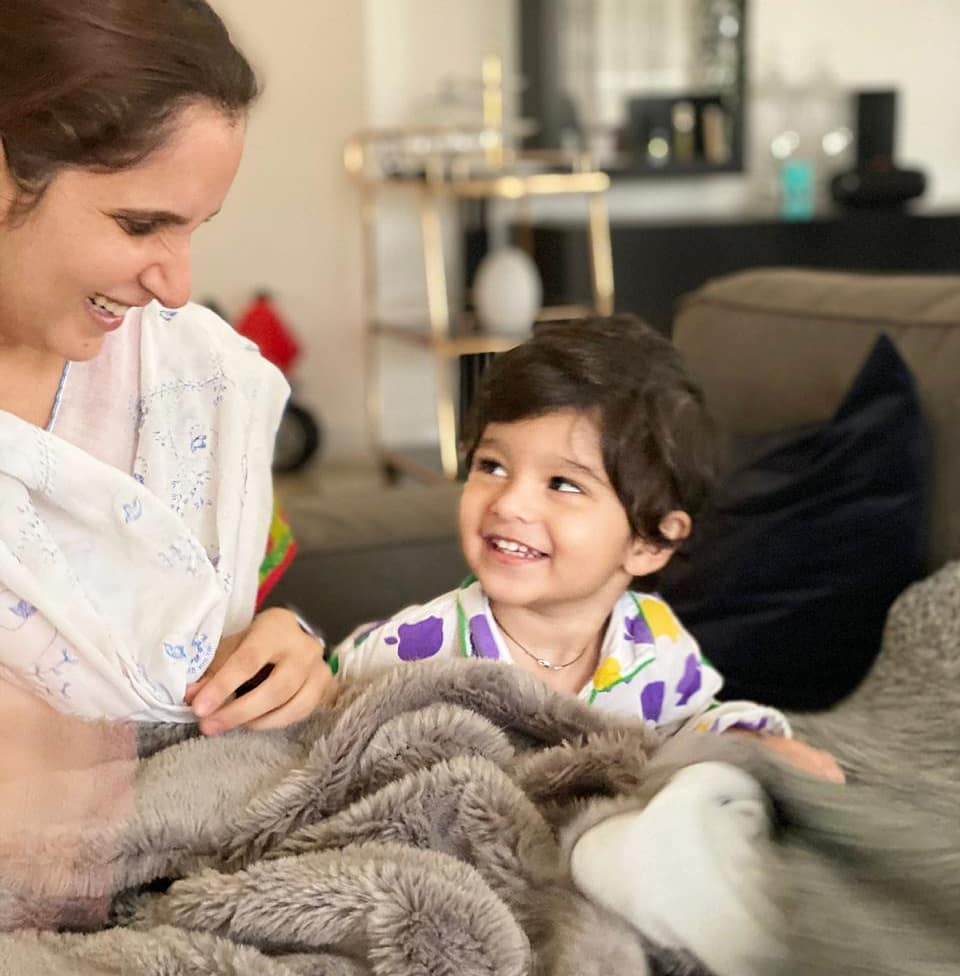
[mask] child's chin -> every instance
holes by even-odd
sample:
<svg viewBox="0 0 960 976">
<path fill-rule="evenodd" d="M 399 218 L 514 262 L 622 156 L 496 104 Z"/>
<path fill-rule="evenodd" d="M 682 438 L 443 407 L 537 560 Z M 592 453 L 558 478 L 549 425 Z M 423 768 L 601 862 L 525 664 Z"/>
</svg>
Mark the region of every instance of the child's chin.
<svg viewBox="0 0 960 976">
<path fill-rule="evenodd" d="M 530 598 L 526 590 L 489 574 L 475 574 L 485 595 L 489 601 L 502 605 L 524 605 Z"/>
</svg>

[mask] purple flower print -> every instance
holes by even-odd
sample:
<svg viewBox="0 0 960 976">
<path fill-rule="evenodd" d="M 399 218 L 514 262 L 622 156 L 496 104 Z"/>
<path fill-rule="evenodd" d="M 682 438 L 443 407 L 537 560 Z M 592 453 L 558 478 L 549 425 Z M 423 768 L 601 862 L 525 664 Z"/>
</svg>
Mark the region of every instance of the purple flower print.
<svg viewBox="0 0 960 976">
<path fill-rule="evenodd" d="M 660 719 L 665 695 L 665 683 L 661 681 L 655 681 L 646 685 L 640 693 L 641 708 L 644 719 L 655 722 Z"/>
<path fill-rule="evenodd" d="M 415 661 L 430 658 L 440 651 L 443 640 L 443 623 L 441 617 L 431 616 L 424 620 L 411 624 L 399 624 L 398 637 L 385 639 L 388 644 L 399 643 L 398 656 L 403 661 Z"/>
<path fill-rule="evenodd" d="M 650 644 L 655 643 L 654 637 L 650 628 L 643 616 L 639 614 L 634 616 L 625 618 L 625 633 L 624 637 L 628 641 L 639 644 Z"/>
<path fill-rule="evenodd" d="M 485 615 L 479 614 L 472 617 L 469 621 L 470 642 L 476 657 L 492 660 L 499 660 L 500 654 L 488 621 Z"/>
<path fill-rule="evenodd" d="M 759 732 L 763 731 L 768 726 L 768 718 L 764 716 L 755 721 L 741 720 L 737 721 L 733 726 L 733 728 L 746 731 Z"/>
<path fill-rule="evenodd" d="M 701 689 L 702 682 L 701 665 L 696 655 L 691 653 L 686 657 L 684 672 L 676 688 L 678 694 L 677 705 L 682 706 L 686 705 L 694 694 Z"/>
</svg>

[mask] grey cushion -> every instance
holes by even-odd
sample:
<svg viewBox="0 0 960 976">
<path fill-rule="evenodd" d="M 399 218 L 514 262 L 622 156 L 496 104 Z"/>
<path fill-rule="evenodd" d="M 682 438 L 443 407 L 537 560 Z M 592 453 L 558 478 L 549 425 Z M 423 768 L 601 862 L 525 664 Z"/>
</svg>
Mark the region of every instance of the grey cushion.
<svg viewBox="0 0 960 976">
<path fill-rule="evenodd" d="M 300 553 L 269 596 L 267 605 L 293 605 L 321 630 L 330 643 L 338 642 L 362 622 L 383 619 L 407 605 L 424 602 L 456 586 L 467 572 L 458 542 L 457 517 L 460 484 L 407 485 L 325 493 L 287 494 L 283 501 Z"/>
</svg>

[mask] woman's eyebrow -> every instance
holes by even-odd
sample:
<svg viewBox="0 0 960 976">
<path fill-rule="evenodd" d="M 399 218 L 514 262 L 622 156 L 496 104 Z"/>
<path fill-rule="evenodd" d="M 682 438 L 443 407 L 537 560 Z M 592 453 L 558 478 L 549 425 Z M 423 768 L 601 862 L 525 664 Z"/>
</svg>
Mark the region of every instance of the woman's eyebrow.
<svg viewBox="0 0 960 976">
<path fill-rule="evenodd" d="M 190 221 L 186 216 L 169 211 L 163 210 L 123 208 L 115 212 L 116 215 L 132 220 L 147 223 L 165 223 L 177 226 L 189 225 Z M 211 220 L 221 212 L 219 208 L 206 218 L 204 222 Z"/>
</svg>

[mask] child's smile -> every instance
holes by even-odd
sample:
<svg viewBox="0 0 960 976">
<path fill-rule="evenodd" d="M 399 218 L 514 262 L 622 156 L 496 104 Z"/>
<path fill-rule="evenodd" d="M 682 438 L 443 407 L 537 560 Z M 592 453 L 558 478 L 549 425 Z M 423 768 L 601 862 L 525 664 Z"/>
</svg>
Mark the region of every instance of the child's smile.
<svg viewBox="0 0 960 976">
<path fill-rule="evenodd" d="M 548 558 L 548 554 L 512 539 L 495 536 L 486 536 L 486 541 L 488 546 L 508 564 Z"/>
</svg>

